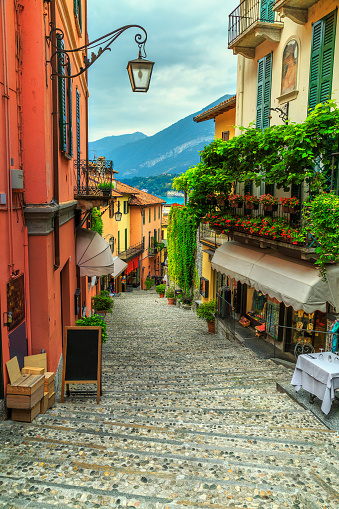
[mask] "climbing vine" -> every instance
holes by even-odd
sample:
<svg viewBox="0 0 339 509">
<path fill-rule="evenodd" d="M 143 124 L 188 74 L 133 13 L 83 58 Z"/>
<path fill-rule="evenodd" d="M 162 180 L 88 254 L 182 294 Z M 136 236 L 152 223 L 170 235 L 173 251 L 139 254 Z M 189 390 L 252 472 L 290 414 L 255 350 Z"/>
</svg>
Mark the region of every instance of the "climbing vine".
<svg viewBox="0 0 339 509">
<path fill-rule="evenodd" d="M 100 211 L 95 206 L 92 210 L 92 223 L 91 230 L 95 231 L 100 235 L 102 236 L 103 232 L 103 222 Z"/>
<path fill-rule="evenodd" d="M 168 272 L 170 277 L 182 290 L 185 296 L 189 297 L 192 294 L 195 281 L 195 267 L 196 245 L 196 235 L 197 223 L 187 207 L 172 207 L 169 214 L 168 233 Z"/>
</svg>

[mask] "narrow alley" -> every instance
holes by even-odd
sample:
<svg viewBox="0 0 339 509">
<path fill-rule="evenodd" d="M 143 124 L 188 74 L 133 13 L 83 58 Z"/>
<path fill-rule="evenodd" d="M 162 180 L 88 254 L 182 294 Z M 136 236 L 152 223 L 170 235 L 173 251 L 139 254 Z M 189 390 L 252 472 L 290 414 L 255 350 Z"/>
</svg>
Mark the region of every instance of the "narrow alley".
<svg viewBox="0 0 339 509">
<path fill-rule="evenodd" d="M 249 349 L 237 342 L 231 342 L 221 336 L 208 334 L 206 323 L 198 319 L 193 312 L 170 306 L 153 292 L 124 293 L 116 299 L 113 314 L 107 319 L 110 337 L 103 350 L 103 397 L 97 406 L 95 396 L 73 392 L 44 415 L 40 415 L 30 424 L 8 421 L 0 422 L 0 507 L 13 508 L 118 508 L 122 507 L 159 508 L 264 508 L 329 509 L 339 507 L 339 494 L 337 486 L 339 463 L 338 434 L 328 429 L 312 414 L 276 390 L 276 382 L 290 382 L 292 371 L 267 359 L 260 359 Z"/>
</svg>

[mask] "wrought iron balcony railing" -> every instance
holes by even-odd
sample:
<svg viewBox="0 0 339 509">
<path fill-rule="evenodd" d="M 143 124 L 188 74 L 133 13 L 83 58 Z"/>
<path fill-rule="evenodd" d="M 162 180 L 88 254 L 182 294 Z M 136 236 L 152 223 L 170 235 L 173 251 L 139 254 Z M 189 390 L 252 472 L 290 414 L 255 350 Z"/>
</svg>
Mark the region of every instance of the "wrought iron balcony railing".
<svg viewBox="0 0 339 509">
<path fill-rule="evenodd" d="M 262 22 L 273 23 L 277 22 L 281 23 L 281 19 L 279 13 L 273 11 L 272 8 L 273 4 L 270 2 L 266 2 L 264 6 L 261 0 L 243 0 L 229 16 L 228 42 L 229 46 L 248 29 L 257 22 Z"/>
<path fill-rule="evenodd" d="M 111 196 L 113 184 L 112 185 L 114 169 L 113 168 L 113 161 L 100 157 L 95 160 L 79 160 L 81 159 L 74 160 L 74 166 L 75 180 L 76 184 L 74 188 L 74 194 L 76 199 L 81 198 L 98 198 L 107 199 Z"/>
<path fill-rule="evenodd" d="M 143 244 L 144 243 L 140 242 L 136 244 L 123 251 L 118 251 L 118 255 L 120 259 L 126 262 L 130 261 L 131 260 L 140 254 L 144 251 Z"/>
</svg>

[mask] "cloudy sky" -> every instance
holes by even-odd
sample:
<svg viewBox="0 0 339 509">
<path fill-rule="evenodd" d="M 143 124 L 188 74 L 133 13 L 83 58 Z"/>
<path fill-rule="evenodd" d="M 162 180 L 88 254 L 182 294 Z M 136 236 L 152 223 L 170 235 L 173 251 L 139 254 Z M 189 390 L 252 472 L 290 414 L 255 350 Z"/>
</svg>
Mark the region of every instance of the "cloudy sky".
<svg viewBox="0 0 339 509">
<path fill-rule="evenodd" d="M 145 28 L 148 35 L 146 46 L 147 58 L 155 62 L 149 91 L 145 93 L 132 93 L 126 68 L 128 61 L 138 57 L 138 49 L 134 39 L 137 29 L 129 29 L 113 43 L 111 52 L 105 52 L 88 72 L 90 94 L 89 107 L 89 140 L 93 141 L 106 136 L 124 134 L 139 131 L 151 135 L 169 126 L 182 118 L 199 110 L 225 94 L 234 94 L 236 90 L 236 65 L 237 59 L 227 47 L 228 16 L 240 2 L 236 0 L 173 0 L 165 2 L 161 0 L 88 0 L 88 25 L 89 41 L 93 40 L 124 25 L 137 24 Z"/>
</svg>

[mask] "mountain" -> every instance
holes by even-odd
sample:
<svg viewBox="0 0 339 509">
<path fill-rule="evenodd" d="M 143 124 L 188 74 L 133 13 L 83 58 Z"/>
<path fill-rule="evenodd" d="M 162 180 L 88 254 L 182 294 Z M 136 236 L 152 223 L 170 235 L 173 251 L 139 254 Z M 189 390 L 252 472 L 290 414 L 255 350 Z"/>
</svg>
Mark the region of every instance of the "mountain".
<svg viewBox="0 0 339 509">
<path fill-rule="evenodd" d="M 114 161 L 114 167 L 119 173 L 119 179 L 125 178 L 159 175 L 163 173 L 180 174 L 199 162 L 199 152 L 214 139 L 214 121 L 210 120 L 199 123 L 193 122 L 193 117 L 229 99 L 232 95 L 225 95 L 197 112 L 186 117 L 152 136 L 148 137 L 139 132 L 129 136 L 141 135 L 140 140 L 128 140 L 127 135 L 108 137 L 89 143 L 89 150 L 96 150 L 96 157 L 101 155 Z"/>
<path fill-rule="evenodd" d="M 89 147 L 90 159 L 94 159 L 94 155 L 95 153 L 95 158 L 101 155 L 105 155 L 108 151 L 113 151 L 122 146 L 148 137 L 146 135 L 140 132 L 136 132 L 132 134 L 127 134 L 115 136 L 111 136 L 105 137 L 93 142 L 89 142 Z"/>
</svg>

